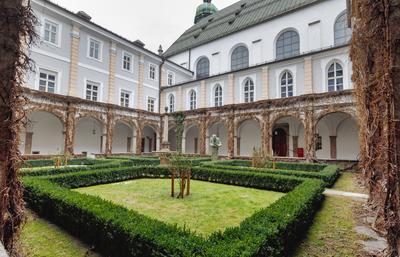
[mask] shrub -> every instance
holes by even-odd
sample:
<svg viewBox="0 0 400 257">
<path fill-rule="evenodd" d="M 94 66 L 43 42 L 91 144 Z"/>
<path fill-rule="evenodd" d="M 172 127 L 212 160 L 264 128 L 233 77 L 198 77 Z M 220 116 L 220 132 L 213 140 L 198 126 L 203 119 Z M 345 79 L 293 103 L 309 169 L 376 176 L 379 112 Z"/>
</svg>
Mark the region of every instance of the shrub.
<svg viewBox="0 0 400 257">
<path fill-rule="evenodd" d="M 169 176 L 168 168 L 157 166 L 147 166 L 145 167 L 125 167 L 86 171 L 43 177 L 31 177 L 25 176 L 23 180 L 25 187 L 25 198 L 30 207 L 43 216 L 54 222 L 91 245 L 95 245 L 98 251 L 107 256 L 202 256 L 212 257 L 217 256 L 225 257 L 248 256 L 286 256 L 294 244 L 307 228 L 322 198 L 323 184 L 320 180 L 315 180 L 257 172 L 241 171 L 229 171 L 204 167 L 193 167 L 192 172 L 193 178 L 206 181 L 251 187 L 279 191 L 288 193 L 273 204 L 259 211 L 242 222 L 240 226 L 212 234 L 207 240 L 193 234 L 186 230 L 161 222 L 97 197 L 82 194 L 66 189 L 140 178 L 165 177 Z"/>
<path fill-rule="evenodd" d="M 23 166 L 24 168 L 37 167 L 54 166 L 54 160 L 52 159 L 44 159 L 42 160 L 27 160 L 23 162 Z M 102 161 L 102 160 L 91 159 L 87 158 L 71 158 L 73 159 L 68 159 L 68 165 L 93 165 Z"/>
</svg>

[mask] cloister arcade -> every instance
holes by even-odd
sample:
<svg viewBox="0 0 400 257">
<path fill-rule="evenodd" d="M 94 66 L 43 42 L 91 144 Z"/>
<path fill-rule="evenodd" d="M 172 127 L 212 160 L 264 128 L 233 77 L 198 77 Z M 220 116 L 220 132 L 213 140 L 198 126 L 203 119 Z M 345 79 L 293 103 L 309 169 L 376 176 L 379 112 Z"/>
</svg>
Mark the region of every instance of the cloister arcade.
<svg viewBox="0 0 400 257">
<path fill-rule="evenodd" d="M 219 152 L 221 156 L 229 158 L 242 157 L 250 157 L 255 149 L 260 149 L 270 156 L 288 158 L 331 160 L 357 160 L 359 152 L 358 128 L 355 116 L 355 108 L 351 101 L 351 95 L 340 93 L 336 98 L 327 97 L 321 101 L 315 101 L 312 110 L 307 105 L 303 105 L 300 96 L 295 105 L 274 106 L 271 101 L 256 108 L 250 104 L 238 106 L 233 110 L 226 110 L 215 108 L 208 110 L 185 112 L 184 128 L 182 138 L 182 152 L 186 154 L 211 155 L 210 136 L 217 135 L 221 140 L 222 146 Z M 66 105 L 61 101 L 46 102 L 41 99 L 37 103 L 33 102 L 27 111 L 27 124 L 21 134 L 21 152 L 26 155 L 49 155 L 66 153 L 75 154 L 136 154 L 149 153 L 160 150 L 163 136 L 163 115 L 139 112 L 135 110 L 99 103 L 77 103 Z M 176 123 L 170 115 L 168 133 L 170 149 L 174 151 L 177 147 Z"/>
</svg>

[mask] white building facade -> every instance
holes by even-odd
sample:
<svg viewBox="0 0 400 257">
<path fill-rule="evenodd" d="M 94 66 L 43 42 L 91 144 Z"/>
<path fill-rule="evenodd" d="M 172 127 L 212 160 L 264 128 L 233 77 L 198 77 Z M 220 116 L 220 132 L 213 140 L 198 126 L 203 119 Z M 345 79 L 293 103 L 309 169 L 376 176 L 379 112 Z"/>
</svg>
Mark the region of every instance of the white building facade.
<svg viewBox="0 0 400 257">
<path fill-rule="evenodd" d="M 32 57 L 36 64 L 36 71 L 28 76 L 27 85 L 32 95 L 38 91 L 46 94 L 34 97 L 37 103 L 55 104 L 52 95 L 64 96 L 58 103 L 62 117 L 68 117 L 66 101 L 74 99 L 73 103 L 84 102 L 75 108 L 89 113 L 88 108 L 103 114 L 103 119 L 75 113 L 77 120 L 71 133 L 66 118 L 61 120 L 42 108 L 31 112 L 29 118 L 33 120 L 24 132 L 21 149 L 24 154 L 57 154 L 67 151 L 75 153 L 143 153 L 159 149 L 162 141 L 162 118 L 165 113 L 182 113 L 186 118 L 182 146 L 184 154 L 205 154 L 210 152 L 208 141 L 211 134 L 217 134 L 224 144 L 219 154 L 230 157 L 241 157 L 250 156 L 255 148 L 260 148 L 274 156 L 322 159 L 356 160 L 359 152 L 358 131 L 352 97 L 351 67 L 348 44 L 352 31 L 347 27 L 346 0 L 319 0 L 281 1 L 243 0 L 219 11 L 207 0 L 198 8 L 195 25 L 187 30 L 165 53 L 156 54 L 147 50 L 139 40 L 132 42 L 90 21 L 90 17 L 82 12 L 76 14 L 46 0 L 34 0 L 32 6 L 40 22 L 38 29 L 41 41 L 31 49 Z M 174 125 L 171 121 L 169 140 L 172 148 L 176 147 Z M 117 116 L 124 122 L 113 120 Z"/>
</svg>

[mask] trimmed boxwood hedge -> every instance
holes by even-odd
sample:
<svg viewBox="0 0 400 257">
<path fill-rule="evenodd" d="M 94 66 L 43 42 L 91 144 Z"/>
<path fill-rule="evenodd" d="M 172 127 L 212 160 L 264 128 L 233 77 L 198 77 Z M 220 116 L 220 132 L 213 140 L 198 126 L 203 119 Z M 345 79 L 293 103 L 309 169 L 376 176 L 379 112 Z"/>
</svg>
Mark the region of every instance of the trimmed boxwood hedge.
<svg viewBox="0 0 400 257">
<path fill-rule="evenodd" d="M 195 167 L 192 171 L 193 179 L 279 191 L 288 193 L 270 206 L 259 211 L 245 220 L 237 227 L 227 229 L 223 232 L 216 232 L 207 239 L 195 235 L 186 230 L 150 218 L 133 211 L 96 197 L 77 193 L 67 188 L 72 188 L 146 177 L 166 177 L 170 175 L 167 168 L 156 166 L 148 167 L 127 167 L 88 171 L 42 177 L 31 177 L 25 176 L 23 180 L 25 187 L 25 198 L 30 207 L 43 216 L 54 222 L 91 245 L 95 245 L 98 251 L 107 256 L 203 256 L 211 257 L 218 256 L 226 257 L 247 256 L 286 256 L 300 236 L 304 233 L 315 213 L 321 200 L 324 187 L 322 181 L 256 172 L 228 171 L 203 167 Z"/>
<path fill-rule="evenodd" d="M 51 167 L 36 168 L 34 169 L 26 168 L 22 169 L 21 174 L 24 176 L 40 176 L 55 175 L 59 174 L 76 172 L 83 171 L 97 170 L 101 169 L 131 166 L 135 165 L 131 161 L 127 160 L 97 160 L 97 164 L 84 166 L 69 166 L 57 168 Z"/>
<path fill-rule="evenodd" d="M 39 167 L 54 166 L 54 160 L 52 159 L 42 159 L 38 160 L 27 160 L 23 162 L 23 167 L 26 168 L 35 167 Z M 103 160 L 92 159 L 88 158 L 72 158 L 74 159 L 69 159 L 68 162 L 69 165 L 92 165 L 97 164 Z"/>
<path fill-rule="evenodd" d="M 313 163 L 295 162 L 275 162 L 275 165 L 276 169 L 292 170 L 307 171 L 312 171 L 312 172 L 324 170 L 323 169 L 328 165 L 324 164 Z M 247 160 L 223 160 L 219 161 L 215 161 L 214 163 L 215 165 L 230 166 L 243 166 L 250 167 L 251 165 L 251 161 Z M 267 162 L 265 168 L 272 168 L 272 162 Z"/>
<path fill-rule="evenodd" d="M 301 170 L 289 170 L 280 168 L 276 169 L 266 168 L 257 168 L 246 166 L 240 166 L 236 164 L 232 165 L 221 165 L 226 163 L 230 164 L 229 162 L 221 161 L 215 162 L 208 162 L 202 163 L 202 167 L 204 167 L 229 171 L 238 171 L 259 172 L 271 174 L 276 174 L 288 176 L 293 176 L 298 177 L 319 179 L 323 180 L 326 184 L 326 186 L 331 187 L 335 182 L 339 176 L 339 170 L 338 166 L 334 165 L 323 165 L 323 170 L 317 170 L 313 164 L 309 165 L 315 169 L 311 168 L 312 169 L 307 171 Z M 298 165 L 297 168 L 303 167 L 307 167 L 308 164 L 302 164 L 303 166 Z"/>
</svg>

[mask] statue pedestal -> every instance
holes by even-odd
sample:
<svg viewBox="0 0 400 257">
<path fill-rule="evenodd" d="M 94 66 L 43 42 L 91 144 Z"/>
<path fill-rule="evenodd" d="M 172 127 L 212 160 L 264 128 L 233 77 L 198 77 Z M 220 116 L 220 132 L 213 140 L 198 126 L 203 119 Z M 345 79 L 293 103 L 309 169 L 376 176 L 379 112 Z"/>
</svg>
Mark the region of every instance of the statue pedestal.
<svg viewBox="0 0 400 257">
<path fill-rule="evenodd" d="M 160 165 L 163 166 L 169 166 L 170 163 L 169 158 L 169 157 L 177 152 L 173 151 L 170 151 L 169 148 L 169 143 L 167 142 L 163 142 L 162 144 L 162 148 L 160 151 L 156 152 L 154 152 L 155 155 L 159 157 L 160 161 Z"/>
</svg>

